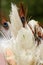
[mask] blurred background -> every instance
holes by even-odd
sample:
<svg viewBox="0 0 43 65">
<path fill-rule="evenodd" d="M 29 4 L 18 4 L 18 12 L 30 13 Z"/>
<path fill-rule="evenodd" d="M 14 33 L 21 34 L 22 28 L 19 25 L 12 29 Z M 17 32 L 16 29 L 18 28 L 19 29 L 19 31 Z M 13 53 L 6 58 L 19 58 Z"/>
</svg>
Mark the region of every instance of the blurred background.
<svg viewBox="0 0 43 65">
<path fill-rule="evenodd" d="M 0 10 L 1 12 L 0 13 L 2 13 L 9 21 L 9 15 L 11 8 L 11 2 L 17 4 L 17 7 L 19 5 L 20 1 L 22 1 L 24 5 L 24 7 L 26 7 L 28 11 L 27 14 L 28 19 L 30 17 L 31 17 L 36 20 L 37 20 L 42 23 L 43 23 L 43 0 L 1 0 L 1 1 L 0 5 L 1 3 L 0 7 L 1 5 Z"/>
</svg>

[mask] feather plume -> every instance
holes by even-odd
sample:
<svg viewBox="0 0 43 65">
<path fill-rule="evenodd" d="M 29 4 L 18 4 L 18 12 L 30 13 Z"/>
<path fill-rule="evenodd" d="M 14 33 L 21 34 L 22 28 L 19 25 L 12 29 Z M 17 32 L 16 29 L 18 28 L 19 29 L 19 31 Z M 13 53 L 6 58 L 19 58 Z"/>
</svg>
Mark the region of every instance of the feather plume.
<svg viewBox="0 0 43 65">
<path fill-rule="evenodd" d="M 11 10 L 10 15 L 11 27 L 12 25 L 11 30 L 12 32 L 15 37 L 16 37 L 18 32 L 22 26 L 22 22 L 21 21 L 18 13 L 18 9 L 17 6 L 11 3 Z"/>
</svg>

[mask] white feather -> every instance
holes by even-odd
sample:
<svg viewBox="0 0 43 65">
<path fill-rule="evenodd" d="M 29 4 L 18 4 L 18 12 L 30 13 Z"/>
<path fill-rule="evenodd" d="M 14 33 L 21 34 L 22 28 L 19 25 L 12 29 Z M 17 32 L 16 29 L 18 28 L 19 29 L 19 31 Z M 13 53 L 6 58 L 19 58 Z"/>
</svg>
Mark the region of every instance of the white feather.
<svg viewBox="0 0 43 65">
<path fill-rule="evenodd" d="M 36 25 L 38 25 L 38 21 L 36 21 L 32 19 L 33 20 L 30 20 L 28 24 L 30 25 L 33 31 L 34 31 L 35 24 Z"/>
<path fill-rule="evenodd" d="M 11 9 L 10 16 L 11 26 L 11 30 L 14 36 L 16 37 L 19 30 L 21 29 L 22 25 L 18 12 L 18 9 L 16 5 L 12 4 L 11 5 Z"/>
</svg>

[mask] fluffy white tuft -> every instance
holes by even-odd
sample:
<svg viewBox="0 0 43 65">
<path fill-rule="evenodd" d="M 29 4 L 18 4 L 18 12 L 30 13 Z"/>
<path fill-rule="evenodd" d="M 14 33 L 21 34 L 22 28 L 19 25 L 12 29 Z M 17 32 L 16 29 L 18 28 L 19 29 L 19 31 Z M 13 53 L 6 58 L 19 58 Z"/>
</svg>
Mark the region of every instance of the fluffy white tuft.
<svg viewBox="0 0 43 65">
<path fill-rule="evenodd" d="M 11 9 L 10 16 L 11 26 L 11 30 L 14 36 L 16 37 L 18 32 L 22 26 L 22 22 L 21 21 L 18 13 L 18 9 L 16 5 L 12 4 L 11 5 Z"/>
<path fill-rule="evenodd" d="M 35 60 L 34 53 L 33 55 L 34 51 L 32 50 L 35 45 L 34 41 L 33 38 L 34 40 L 32 33 L 26 29 L 25 28 L 21 28 L 21 29 L 18 33 L 16 40 L 16 52 L 14 51 L 14 52 L 16 55 L 16 59 L 17 65 L 32 65 L 33 64 L 34 65 Z M 14 46 L 13 47 L 13 51 L 14 49 L 15 50 Z"/>
</svg>

